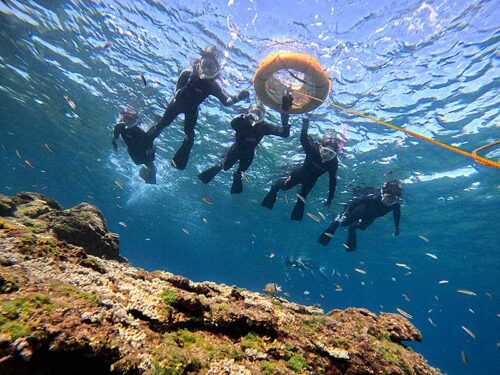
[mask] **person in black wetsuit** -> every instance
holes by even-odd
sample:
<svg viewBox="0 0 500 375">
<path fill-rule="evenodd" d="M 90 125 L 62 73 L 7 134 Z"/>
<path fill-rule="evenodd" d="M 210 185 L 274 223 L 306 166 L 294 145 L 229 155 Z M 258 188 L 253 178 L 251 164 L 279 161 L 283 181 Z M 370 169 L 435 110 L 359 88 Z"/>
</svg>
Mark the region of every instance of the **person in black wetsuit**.
<svg viewBox="0 0 500 375">
<path fill-rule="evenodd" d="M 338 142 L 333 136 L 329 135 L 323 136 L 319 143 L 312 142 L 308 135 L 309 121 L 309 117 L 304 117 L 301 131 L 300 140 L 306 155 L 305 159 L 302 165 L 294 168 L 288 177 L 278 179 L 274 184 L 262 202 L 262 206 L 272 209 L 275 203 L 277 196 L 278 190 L 288 190 L 297 185 L 302 184 L 297 201 L 291 214 L 291 220 L 301 220 L 303 216 L 305 204 L 305 199 L 314 186 L 318 178 L 326 172 L 329 172 L 329 191 L 326 203 L 329 207 L 334 196 L 336 185 L 336 175 L 338 168 L 338 162 L 337 155 L 339 148 Z"/>
<path fill-rule="evenodd" d="M 169 125 L 179 114 L 184 113 L 184 129 L 185 137 L 181 146 L 177 151 L 172 160 L 172 165 L 180 170 L 184 170 L 187 164 L 190 152 L 193 145 L 195 135 L 194 131 L 197 121 L 199 109 L 199 105 L 210 95 L 215 96 L 223 105 L 228 106 L 249 97 L 249 92 L 246 90 L 241 91 L 237 96 L 228 97 L 223 91 L 216 80 L 220 73 L 220 65 L 219 61 L 220 51 L 214 46 L 210 46 L 201 52 L 201 58 L 193 62 L 191 70 L 186 69 L 181 72 L 176 85 L 176 91 L 174 97 L 169 103 L 163 116 L 159 122 L 148 130 L 148 134 L 154 138 L 158 137 L 163 129 Z"/>
<path fill-rule="evenodd" d="M 339 225 L 344 227 L 348 226 L 348 237 L 345 246 L 348 251 L 352 251 L 356 250 L 356 229 L 364 230 L 370 226 L 375 219 L 383 216 L 392 211 L 395 229 L 394 234 L 395 236 L 399 235 L 399 227 L 401 211 L 400 210 L 400 202 L 402 195 L 401 183 L 397 180 L 391 180 L 385 182 L 380 190 L 372 189 L 361 197 L 353 199 L 346 207 L 343 213 L 337 217 L 323 233 L 318 237 L 318 242 L 325 246 L 329 243 Z"/>
<path fill-rule="evenodd" d="M 153 144 L 153 138 L 138 126 L 139 116 L 137 112 L 130 109 L 125 109 L 120 112 L 120 119 L 114 128 L 112 143 L 114 150 L 118 150 L 117 140 L 120 135 L 127 146 L 127 150 L 134 163 L 137 165 L 144 164 L 140 170 L 139 175 L 147 184 L 156 184 L 156 168 L 154 163 L 155 157 L 155 147 Z"/>
<path fill-rule="evenodd" d="M 274 135 L 286 138 L 289 136 L 290 132 L 289 116 L 286 112 L 292 107 L 293 97 L 289 94 L 285 94 L 282 99 L 282 105 L 281 120 L 282 126 L 280 127 L 270 124 L 264 121 L 266 110 L 262 103 L 255 104 L 249 108 L 248 114 L 243 114 L 235 118 L 231 122 L 231 126 L 236 132 L 235 141 L 226 151 L 224 157 L 221 162 L 204 171 L 198 175 L 199 179 L 206 184 L 210 182 L 221 170 L 227 171 L 239 160 L 239 165 L 233 176 L 233 182 L 231 188 L 231 194 L 238 194 L 243 191 L 242 178 L 242 173 L 246 171 L 250 166 L 253 160 L 257 146 L 266 135 Z"/>
</svg>

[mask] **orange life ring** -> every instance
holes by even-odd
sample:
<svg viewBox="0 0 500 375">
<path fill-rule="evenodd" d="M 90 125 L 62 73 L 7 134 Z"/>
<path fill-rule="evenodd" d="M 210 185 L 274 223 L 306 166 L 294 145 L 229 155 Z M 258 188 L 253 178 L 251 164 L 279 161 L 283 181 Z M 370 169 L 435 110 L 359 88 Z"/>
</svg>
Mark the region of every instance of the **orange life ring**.
<svg viewBox="0 0 500 375">
<path fill-rule="evenodd" d="M 307 54 L 290 52 L 278 52 L 270 54 L 261 61 L 255 73 L 253 81 L 255 91 L 260 100 L 268 106 L 277 110 L 281 110 L 281 100 L 282 96 L 285 91 L 291 91 L 293 98 L 293 104 L 292 109 L 287 113 L 297 114 L 311 111 L 318 107 L 328 95 L 331 85 L 330 79 L 317 60 L 313 57 Z M 321 100 L 316 100 L 310 97 L 316 98 Z"/>
</svg>

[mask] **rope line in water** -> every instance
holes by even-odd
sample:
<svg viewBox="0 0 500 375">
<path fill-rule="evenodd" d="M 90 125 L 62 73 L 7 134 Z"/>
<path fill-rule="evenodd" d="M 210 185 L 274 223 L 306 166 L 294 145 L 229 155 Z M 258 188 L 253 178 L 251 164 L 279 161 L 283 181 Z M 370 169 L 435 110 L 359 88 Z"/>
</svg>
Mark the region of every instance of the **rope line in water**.
<svg viewBox="0 0 500 375">
<path fill-rule="evenodd" d="M 314 100 L 328 104 L 331 106 L 351 113 L 370 120 L 395 130 L 400 131 L 448 150 L 473 159 L 479 164 L 496 168 L 500 168 L 500 163 L 477 155 L 476 153 L 481 150 L 495 145 L 500 144 L 500 141 L 496 141 L 476 149 L 471 153 L 450 145 L 437 141 L 433 139 L 414 132 L 391 124 L 360 112 L 352 109 L 346 108 L 328 100 L 323 100 L 299 91 L 292 91 L 295 93 Z"/>
</svg>

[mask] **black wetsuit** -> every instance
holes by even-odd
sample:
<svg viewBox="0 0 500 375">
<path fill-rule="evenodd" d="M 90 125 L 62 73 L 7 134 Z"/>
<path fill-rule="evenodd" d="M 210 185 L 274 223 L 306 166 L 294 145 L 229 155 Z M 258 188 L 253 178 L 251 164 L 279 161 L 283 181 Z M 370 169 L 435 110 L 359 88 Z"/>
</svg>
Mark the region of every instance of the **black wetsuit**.
<svg viewBox="0 0 500 375">
<path fill-rule="evenodd" d="M 320 144 L 312 142 L 307 134 L 309 123 L 308 119 L 304 119 L 300 138 L 302 146 L 306 154 L 306 157 L 302 165 L 294 168 L 288 177 L 277 180 L 273 185 L 271 189 L 262 202 L 262 206 L 269 208 L 273 208 L 279 190 L 288 190 L 297 185 L 302 184 L 299 194 L 305 200 L 308 194 L 314 186 L 318 178 L 325 173 L 329 171 L 329 191 L 326 205 L 330 205 L 335 193 L 336 185 L 336 175 L 338 168 L 338 161 L 337 157 L 327 162 L 322 162 L 319 149 Z M 291 220 L 301 220 L 303 216 L 305 204 L 299 197 L 295 205 L 291 215 Z"/>
<path fill-rule="evenodd" d="M 364 230 L 370 226 L 374 220 L 387 214 L 392 211 L 393 215 L 395 230 L 394 234 L 398 236 L 401 211 L 399 203 L 389 206 L 382 203 L 382 195 L 380 190 L 373 189 L 372 192 L 368 193 L 361 197 L 355 199 L 347 205 L 342 215 L 336 218 L 317 240 L 322 244 L 326 246 L 330 241 L 339 225 L 343 227 L 349 227 L 347 243 L 346 241 L 347 250 L 352 251 L 356 250 L 356 229 Z"/>
<path fill-rule="evenodd" d="M 144 130 L 137 126 L 131 128 L 127 128 L 124 122 L 119 122 L 114 129 L 113 146 L 117 149 L 116 141 L 120 135 L 127 146 L 128 153 L 135 164 L 138 165 L 143 164 L 149 166 L 155 159 L 155 149 L 153 143 L 153 138 L 147 134 Z"/>
<path fill-rule="evenodd" d="M 194 139 L 195 135 L 194 131 L 197 121 L 199 109 L 199 105 L 210 95 L 215 96 L 225 106 L 231 105 L 248 96 L 241 93 L 237 96 L 228 97 L 223 91 L 215 79 L 200 79 L 197 74 L 189 70 L 184 70 L 179 77 L 176 86 L 176 92 L 174 98 L 170 101 L 162 118 L 156 125 L 149 129 L 148 134 L 154 137 L 158 137 L 163 129 L 169 125 L 179 114 L 184 113 L 184 129 L 185 137 L 181 146 L 176 153 L 172 161 L 175 167 L 182 170 L 186 167 L 191 149 L 194 143 Z"/>
<path fill-rule="evenodd" d="M 263 121 L 252 126 L 253 117 L 248 114 L 238 116 L 231 121 L 231 126 L 236 132 L 236 142 L 226 150 L 223 160 L 219 164 L 215 165 L 203 172 L 198 176 L 204 183 L 208 183 L 222 170 L 226 171 L 232 167 L 238 160 L 239 162 L 238 169 L 234 172 L 233 183 L 231 189 L 231 194 L 236 194 L 241 193 L 243 188 L 241 178 L 242 172 L 245 172 L 250 166 L 253 160 L 256 148 L 266 135 L 274 135 L 286 138 L 290 135 L 289 115 L 281 113 L 281 117 L 282 127 L 276 126 Z"/>
</svg>

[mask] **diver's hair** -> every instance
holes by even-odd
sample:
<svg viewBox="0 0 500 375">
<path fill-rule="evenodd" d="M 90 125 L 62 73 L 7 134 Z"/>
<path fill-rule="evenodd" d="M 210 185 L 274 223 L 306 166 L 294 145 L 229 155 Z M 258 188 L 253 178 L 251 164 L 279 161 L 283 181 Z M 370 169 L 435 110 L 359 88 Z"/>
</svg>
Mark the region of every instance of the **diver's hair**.
<svg viewBox="0 0 500 375">
<path fill-rule="evenodd" d="M 200 51 L 200 54 L 202 58 L 211 58 L 214 60 L 218 62 L 222 56 L 222 52 L 221 51 L 217 46 L 213 45 L 209 45 L 204 49 Z"/>
<path fill-rule="evenodd" d="M 382 191 L 385 193 L 398 196 L 401 196 L 403 191 L 400 180 L 394 179 L 393 180 L 385 181 L 382 187 Z"/>
</svg>

